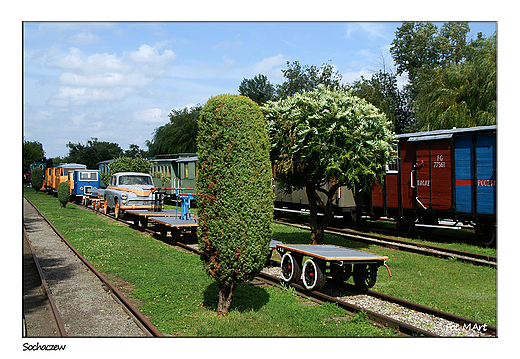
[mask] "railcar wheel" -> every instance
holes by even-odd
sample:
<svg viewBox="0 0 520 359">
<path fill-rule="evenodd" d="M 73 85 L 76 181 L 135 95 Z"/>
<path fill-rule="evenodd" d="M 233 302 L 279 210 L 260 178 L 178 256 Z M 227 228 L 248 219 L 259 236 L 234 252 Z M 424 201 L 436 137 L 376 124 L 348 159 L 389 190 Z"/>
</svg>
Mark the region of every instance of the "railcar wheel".
<svg viewBox="0 0 520 359">
<path fill-rule="evenodd" d="M 407 236 L 413 234 L 413 233 L 415 229 L 415 224 L 414 222 L 411 218 L 405 217 L 398 219 L 396 225 L 396 229 L 400 231 L 403 235 Z"/>
<path fill-rule="evenodd" d="M 168 229 L 165 225 L 161 225 L 160 229 L 160 233 L 162 237 L 166 238 L 168 233 Z"/>
<path fill-rule="evenodd" d="M 495 244 L 496 233 L 496 229 L 494 226 L 490 225 L 486 225 L 478 224 L 475 228 L 475 234 L 480 243 L 485 246 L 491 246 Z"/>
<path fill-rule="evenodd" d="M 296 282 L 300 279 L 301 275 L 301 263 L 294 256 L 287 252 L 283 256 L 281 261 L 282 277 L 285 282 L 289 283 Z"/>
<path fill-rule="evenodd" d="M 373 264 L 354 264 L 353 273 L 353 277 L 355 285 L 360 291 L 365 291 L 374 286 L 377 278 L 377 272 L 378 266 Z"/>
<path fill-rule="evenodd" d="M 326 277 L 324 271 L 324 265 L 318 263 L 319 262 L 312 259 L 308 259 L 305 263 L 303 267 L 303 275 L 302 277 L 305 288 L 309 290 L 315 290 L 319 291 L 323 288 L 326 282 Z"/>
<path fill-rule="evenodd" d="M 341 264 L 336 262 L 331 262 L 330 267 L 330 273 L 334 282 L 339 283 L 341 283 L 347 281 L 352 275 L 352 264 L 348 263 Z"/>
</svg>

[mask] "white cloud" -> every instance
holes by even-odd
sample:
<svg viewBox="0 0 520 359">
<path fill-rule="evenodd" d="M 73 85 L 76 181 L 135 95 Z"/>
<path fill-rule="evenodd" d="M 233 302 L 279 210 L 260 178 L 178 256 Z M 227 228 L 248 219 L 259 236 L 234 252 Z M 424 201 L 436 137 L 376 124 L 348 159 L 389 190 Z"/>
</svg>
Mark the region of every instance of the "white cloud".
<svg viewBox="0 0 520 359">
<path fill-rule="evenodd" d="M 286 63 L 288 61 L 288 57 L 281 54 L 266 58 L 254 64 L 251 69 L 254 75 L 263 74 L 269 78 L 271 82 L 278 82 L 283 80 L 283 76 L 280 70 Z"/>
<path fill-rule="evenodd" d="M 386 31 L 385 27 L 388 26 L 384 23 L 372 22 L 361 22 L 357 23 L 347 23 L 346 28 L 345 38 L 353 38 L 355 34 L 361 32 L 367 34 L 370 39 L 374 39 L 381 38 L 387 41 L 391 41 L 392 39 L 391 35 L 394 35 Z M 359 36 L 360 37 L 364 36 L 364 34 Z"/>
<path fill-rule="evenodd" d="M 77 126 L 83 124 L 85 120 L 85 114 L 81 114 L 83 115 L 72 116 L 72 118 L 71 119 L 74 124 L 75 125 Z"/>
<path fill-rule="evenodd" d="M 152 80 L 151 78 L 147 78 L 141 74 L 130 74 L 126 75 L 119 73 L 108 73 L 97 75 L 84 76 L 69 72 L 66 72 L 61 75 L 59 79 L 60 84 L 65 86 L 104 87 L 130 87 L 139 88 L 144 87 L 150 84 Z"/>
<path fill-rule="evenodd" d="M 168 122 L 167 113 L 158 108 L 149 108 L 135 112 L 134 111 L 133 117 L 136 122 L 151 123 L 164 123 Z"/>
<path fill-rule="evenodd" d="M 95 88 L 63 86 L 59 88 L 58 93 L 51 98 L 50 104 L 61 107 L 69 105 L 70 102 L 74 102 L 77 105 L 84 105 L 91 101 L 103 101 L 120 100 L 133 91 L 133 89 L 129 87 L 120 87 L 112 88 L 108 90 Z"/>
<path fill-rule="evenodd" d="M 132 61 L 136 63 L 140 69 L 146 73 L 157 74 L 163 74 L 167 67 L 169 66 L 170 62 L 175 60 L 177 56 L 173 51 L 168 49 L 164 50 L 162 56 L 157 49 L 162 45 L 160 43 L 154 47 L 149 46 L 151 45 L 144 44 L 140 46 L 138 51 L 131 52 L 127 57 Z"/>
<path fill-rule="evenodd" d="M 89 56 L 85 59 L 81 50 L 77 48 L 72 47 L 64 58 L 57 60 L 47 62 L 47 65 L 51 67 L 64 70 L 75 71 L 87 74 L 113 72 L 130 72 L 131 67 L 122 63 L 121 59 L 114 54 L 109 54 L 105 53 L 101 54 L 97 53 Z"/>
<path fill-rule="evenodd" d="M 82 32 L 77 34 L 70 36 L 68 40 L 73 43 L 76 44 L 83 44 L 81 45 L 96 43 L 100 41 L 100 37 L 89 32 Z"/>
<path fill-rule="evenodd" d="M 341 73 L 342 77 L 342 82 L 346 84 L 352 84 L 355 80 L 360 80 L 360 79 L 362 75 L 365 79 L 369 79 L 372 77 L 373 73 L 367 69 L 366 68 L 362 68 L 362 69 L 355 71 L 349 71 L 343 72 Z"/>
</svg>

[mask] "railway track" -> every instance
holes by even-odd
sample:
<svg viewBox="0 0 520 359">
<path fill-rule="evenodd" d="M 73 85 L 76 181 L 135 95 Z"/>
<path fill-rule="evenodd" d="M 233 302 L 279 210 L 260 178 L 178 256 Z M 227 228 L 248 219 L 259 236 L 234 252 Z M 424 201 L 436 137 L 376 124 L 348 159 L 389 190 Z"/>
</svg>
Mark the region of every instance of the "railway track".
<svg viewBox="0 0 520 359">
<path fill-rule="evenodd" d="M 391 328 L 397 333 L 408 336 L 419 336 L 430 337 L 453 336 L 454 331 L 459 336 L 496 336 L 498 328 L 481 323 L 407 301 L 370 290 L 361 294 L 355 290 L 353 286 L 346 284 L 339 289 L 329 286 L 322 292 L 309 291 L 296 282 L 289 285 L 302 297 L 307 298 L 319 304 L 327 302 L 335 303 L 351 315 L 363 311 L 375 325 Z M 362 295 L 366 298 L 375 298 L 379 301 L 393 304 L 410 311 L 403 315 L 428 316 L 431 321 L 441 322 L 442 330 L 428 328 L 424 329 L 424 319 L 415 319 L 415 325 L 395 318 L 396 316 L 384 314 L 377 310 L 367 309 L 370 307 L 359 302 L 355 304 L 350 298 Z M 118 222 L 145 232 L 155 237 L 162 237 L 150 228 L 136 227 L 133 223 L 92 209 L 88 207 L 80 206 L 92 212 L 100 213 Z M 286 285 L 280 277 L 263 271 L 256 279 L 266 284 L 279 286 Z M 189 245 L 178 241 L 174 241 L 170 238 L 160 238 L 166 242 L 173 242 L 168 244 L 180 247 L 187 251 L 198 253 L 197 245 Z M 376 307 L 387 307 L 386 305 L 376 304 Z M 402 308 L 397 310 L 404 312 Z M 280 268 L 277 266 L 271 268 Z"/>
<path fill-rule="evenodd" d="M 420 254 L 445 258 L 454 258 L 458 260 L 469 262 L 476 265 L 481 265 L 497 267 L 497 257 L 485 255 L 475 253 L 467 252 L 429 245 L 423 244 L 397 239 L 389 238 L 379 235 L 369 234 L 354 230 L 330 226 L 324 232 L 333 234 L 357 241 L 391 248 Z M 277 218 L 274 223 L 289 225 L 308 230 L 311 229 L 305 222 L 292 219 L 282 218 L 284 219 Z"/>
<path fill-rule="evenodd" d="M 24 253 L 26 247 L 30 253 L 32 260 L 31 262 L 24 260 L 24 297 L 23 302 L 24 308 L 32 309 L 35 302 L 39 302 L 42 307 L 41 301 L 45 301 L 50 309 L 51 318 L 45 314 L 45 309 L 42 315 L 35 320 L 47 323 L 43 329 L 49 332 L 37 334 L 44 336 L 49 336 L 54 335 L 62 337 L 68 336 L 58 311 L 50 289 L 48 285 L 39 262 L 38 258 L 26 232 L 25 226 L 22 228 L 24 244 Z M 36 293 L 32 292 L 30 288 L 25 289 L 26 284 L 29 287 L 36 285 L 37 281 L 42 289 Z M 27 337 L 28 333 L 26 320 L 24 312 L 23 319 L 23 337 Z M 35 271 L 30 267 L 34 265 Z M 32 322 L 32 318 L 29 320 Z M 28 282 L 33 282 L 33 284 Z"/>
<path fill-rule="evenodd" d="M 162 337 L 163 335 L 132 303 L 89 262 L 73 247 L 53 225 L 38 209 L 34 204 L 24 197 L 27 201 L 52 230 L 73 253 L 103 284 L 105 290 L 112 294 L 123 309 L 133 320 L 144 333 L 145 336 Z M 55 305 L 53 305 L 53 311 L 55 314 L 56 318 L 61 318 Z M 62 336 L 66 336 L 65 329 L 63 330 Z M 51 298 L 50 291 L 48 291 L 48 297 Z M 36 256 L 34 253 L 35 263 L 37 260 Z M 57 323 L 60 319 L 56 319 Z M 42 273 L 39 274 L 43 277 Z M 62 329 L 60 329 L 61 334 Z"/>
</svg>

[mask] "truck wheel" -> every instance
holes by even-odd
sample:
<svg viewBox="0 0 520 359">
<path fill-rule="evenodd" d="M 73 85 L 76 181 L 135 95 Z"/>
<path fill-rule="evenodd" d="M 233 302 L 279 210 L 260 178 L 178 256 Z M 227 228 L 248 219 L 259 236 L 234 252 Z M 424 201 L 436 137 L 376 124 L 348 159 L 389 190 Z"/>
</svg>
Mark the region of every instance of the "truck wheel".
<svg viewBox="0 0 520 359">
<path fill-rule="evenodd" d="M 114 214 L 116 219 L 121 219 L 122 217 L 122 212 L 120 208 L 119 200 L 116 197 L 115 202 Z"/>
<path fill-rule="evenodd" d="M 306 289 L 320 291 L 324 286 L 326 281 L 326 277 L 324 271 L 323 265 L 317 264 L 319 262 L 312 259 L 308 259 L 305 263 L 303 267 L 303 283 Z"/>
<path fill-rule="evenodd" d="M 107 202 L 107 198 L 104 198 L 104 202 L 103 206 L 104 214 L 108 214 L 110 210 L 109 209 Z"/>
<path fill-rule="evenodd" d="M 281 262 L 282 276 L 283 280 L 288 283 L 296 282 L 300 279 L 301 275 L 301 264 L 297 261 L 295 257 L 289 253 L 285 253 L 282 258 Z"/>
</svg>

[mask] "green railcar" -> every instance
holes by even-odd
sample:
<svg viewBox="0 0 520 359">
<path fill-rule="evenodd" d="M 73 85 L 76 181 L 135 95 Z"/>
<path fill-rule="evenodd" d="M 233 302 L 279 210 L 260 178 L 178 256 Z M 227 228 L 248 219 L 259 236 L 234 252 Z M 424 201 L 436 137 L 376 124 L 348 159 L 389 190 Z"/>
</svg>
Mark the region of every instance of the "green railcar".
<svg viewBox="0 0 520 359">
<path fill-rule="evenodd" d="M 195 153 L 183 153 L 179 154 L 159 156 L 151 159 L 152 165 L 151 175 L 152 175 L 155 187 L 163 188 L 167 188 L 166 193 L 174 198 L 175 192 L 172 188 L 184 188 L 183 193 L 195 193 L 195 189 L 196 167 L 197 157 Z"/>
</svg>

